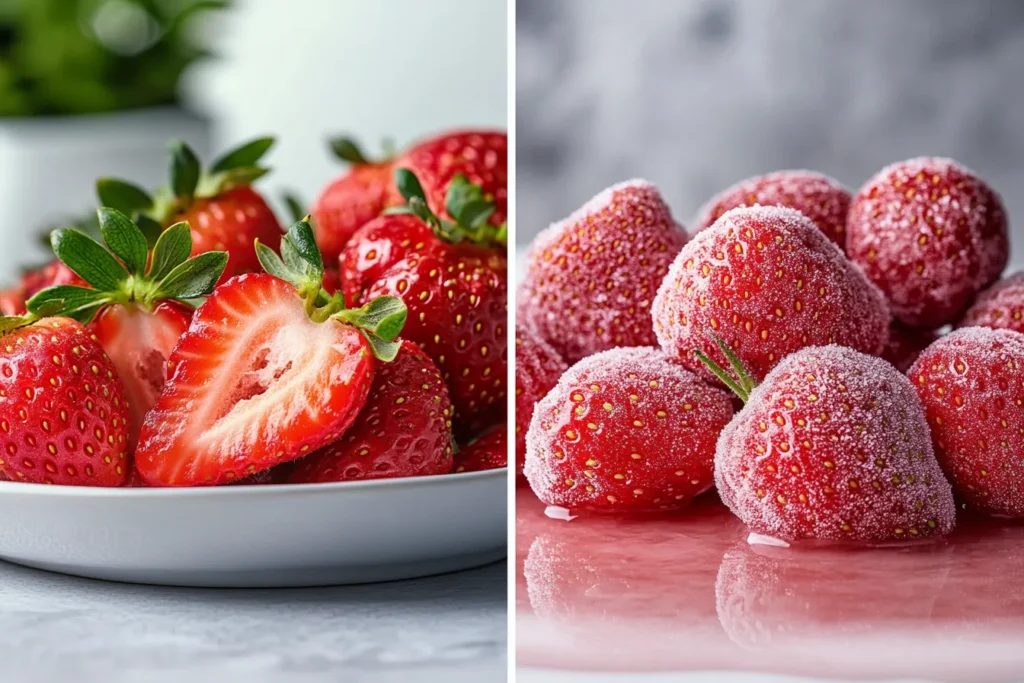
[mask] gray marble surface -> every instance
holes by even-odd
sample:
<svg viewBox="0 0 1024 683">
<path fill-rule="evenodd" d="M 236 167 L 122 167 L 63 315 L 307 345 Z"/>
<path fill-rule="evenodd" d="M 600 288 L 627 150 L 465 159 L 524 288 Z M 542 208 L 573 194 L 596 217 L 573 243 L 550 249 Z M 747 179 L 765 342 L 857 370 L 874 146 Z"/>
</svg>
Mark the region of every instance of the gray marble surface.
<svg viewBox="0 0 1024 683">
<path fill-rule="evenodd" d="M 1017 0 L 670 0 L 519 0 L 517 7 L 517 240 L 523 244 L 550 221 L 561 218 L 606 185 L 638 175 L 658 183 L 679 219 L 687 222 L 708 196 L 744 177 L 782 168 L 813 168 L 830 174 L 854 188 L 887 163 L 918 155 L 953 156 L 988 178 L 1006 201 L 1017 238 L 1013 253 L 1018 261 L 1024 258 L 1024 110 L 1024 2 Z"/>
<path fill-rule="evenodd" d="M 0 562 L 0 680 L 6 683 L 63 681 L 117 683 L 297 682 L 392 683 L 406 682 L 493 683 L 506 680 L 506 606 L 507 564 L 502 562 L 475 570 L 417 580 L 371 585 L 311 589 L 219 590 L 154 587 L 103 582 L 52 574 Z"/>
</svg>

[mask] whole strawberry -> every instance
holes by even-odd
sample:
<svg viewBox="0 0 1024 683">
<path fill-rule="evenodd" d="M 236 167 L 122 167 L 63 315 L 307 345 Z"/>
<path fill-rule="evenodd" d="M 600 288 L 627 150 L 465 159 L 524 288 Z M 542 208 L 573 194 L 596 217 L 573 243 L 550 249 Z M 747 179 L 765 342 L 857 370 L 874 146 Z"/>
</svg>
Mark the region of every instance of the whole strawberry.
<svg viewBox="0 0 1024 683">
<path fill-rule="evenodd" d="M 151 244 L 161 231 L 175 224 L 186 222 L 191 227 L 192 255 L 213 251 L 226 251 L 229 259 L 220 281 L 239 274 L 259 271 L 260 264 L 252 247 L 255 240 L 277 247 L 283 232 L 276 217 L 262 196 L 250 185 L 269 171 L 258 163 L 274 143 L 273 137 L 254 140 L 224 154 L 205 171 L 191 148 L 181 140 L 170 143 L 170 183 L 152 196 L 144 189 L 122 180 L 103 177 L 96 184 L 101 205 L 114 208 L 132 217 L 144 229 Z"/>
<path fill-rule="evenodd" d="M 418 344 L 438 367 L 447 384 L 455 412 L 454 425 L 458 438 L 468 438 L 502 420 L 505 404 L 507 356 L 507 262 L 504 254 L 491 247 L 501 242 L 503 231 L 495 230 L 486 222 L 494 207 L 463 179 L 453 183 L 448 212 L 458 217 L 454 223 L 439 218 L 428 209 L 422 189 L 412 174 L 401 168 L 395 173 L 409 204 L 389 210 L 397 213 L 380 217 L 363 227 L 350 241 L 340 259 L 343 289 L 348 301 L 358 305 L 373 297 L 388 295 L 403 298 L 410 312 L 402 337 Z"/>
<path fill-rule="evenodd" d="M 521 475 L 526 451 L 526 436 L 536 403 L 542 399 L 555 384 L 568 367 L 554 349 L 523 325 L 517 324 L 515 330 L 515 352 L 516 356 L 515 379 L 515 453 L 517 473 Z"/>
<path fill-rule="evenodd" d="M 798 210 L 806 216 L 833 242 L 841 249 L 845 249 L 845 225 L 851 198 L 850 192 L 837 181 L 827 176 L 816 172 L 803 170 L 786 170 L 746 179 L 726 189 L 708 201 L 698 212 L 697 229 L 701 230 L 712 225 L 727 211 L 737 207 L 761 205 L 766 206 L 782 206 Z"/>
<path fill-rule="evenodd" d="M 307 483 L 362 480 L 444 474 L 450 473 L 453 467 L 452 411 L 444 381 L 436 367 L 417 345 L 402 340 L 400 350 L 392 362 L 379 365 L 365 406 L 354 424 L 341 438 L 298 461 L 288 479 L 288 483 Z"/>
<path fill-rule="evenodd" d="M 715 481 L 722 500 L 756 535 L 788 543 L 806 539 L 879 543 L 948 534 L 954 526 L 955 512 L 951 489 L 936 461 L 922 407 L 909 381 L 888 363 L 846 347 L 834 346 L 805 348 L 784 358 L 756 387 L 735 355 L 729 357 L 736 374 L 733 378 L 704 356 L 705 360 L 747 403 L 720 435 L 715 458 Z"/>
<path fill-rule="evenodd" d="M 998 281 L 980 294 L 958 323 L 958 327 L 982 326 L 996 329 L 1003 328 L 1024 333 L 1024 272 L 1019 272 Z"/>
<path fill-rule="evenodd" d="M 191 243 L 189 226 L 182 222 L 161 233 L 152 251 L 138 226 L 116 209 L 102 208 L 98 210 L 100 232 L 106 247 L 79 231 L 70 228 L 54 231 L 50 241 L 60 263 L 85 285 L 55 285 L 39 292 L 29 301 L 37 308 L 44 305 L 52 306 L 54 312 L 85 323 L 111 360 L 121 381 L 130 409 L 128 452 L 133 453 L 146 414 L 154 405 L 167 375 L 167 361 L 175 344 L 188 327 L 193 308 L 186 300 L 209 295 L 220 276 L 228 257 L 225 252 L 207 252 L 190 259 Z"/>
<path fill-rule="evenodd" d="M 988 514 L 1024 518 L 1024 464 L 1021 459 L 1021 446 L 1024 430 L 1024 335 L 1010 330 L 975 327 L 957 330 L 934 343 L 923 352 L 908 373 L 926 410 L 936 455 L 957 496 L 970 507 Z"/>
<path fill-rule="evenodd" d="M 897 163 L 883 169 L 866 183 L 852 202 L 848 219 L 847 254 L 886 295 L 895 317 L 908 326 L 936 328 L 956 321 L 976 293 L 999 277 L 1008 260 L 1007 218 L 1001 199 L 981 178 L 948 158 L 918 158 Z"/>
<path fill-rule="evenodd" d="M 0 318 L 0 469 L 11 480 L 24 482 L 92 486 L 117 486 L 125 479 L 128 424 L 128 406 L 114 368 L 104 351 L 79 322 L 63 317 L 39 317 L 45 306 L 31 305 L 34 311 L 25 316 Z"/>
<path fill-rule="evenodd" d="M 654 348 L 619 348 L 595 354 L 573 365 L 536 407 L 527 436 L 525 474 L 535 494 L 543 503 L 571 511 L 627 513 L 675 509 L 687 505 L 695 496 L 711 487 L 715 440 L 732 416 L 732 403 L 727 392 L 710 386 Z"/>
<path fill-rule="evenodd" d="M 455 472 L 466 472 L 505 468 L 508 460 L 507 445 L 507 426 L 499 425 L 483 436 L 466 445 L 462 446 L 455 458 Z"/>
<path fill-rule="evenodd" d="M 380 215 L 391 187 L 393 170 L 391 157 L 373 160 L 365 156 L 357 144 L 349 138 L 339 138 L 331 141 L 331 148 L 336 157 L 349 164 L 349 170 L 329 183 L 320 193 L 312 208 L 314 231 L 325 262 L 335 263 L 348 240 L 362 226 Z"/>
<path fill-rule="evenodd" d="M 804 215 L 793 209 L 777 207 L 742 207 L 723 214 L 713 226 L 697 234 L 678 254 L 653 303 L 654 328 L 663 349 L 690 367 L 705 370 L 692 353 L 696 348 L 724 363 L 724 358 L 709 332 L 723 339 L 737 354 L 756 379 L 762 378 L 787 355 L 809 346 L 839 344 L 872 354 L 880 354 L 886 340 L 889 315 L 882 295 Z"/>
<path fill-rule="evenodd" d="M 394 161 L 394 168 L 406 168 L 418 178 L 424 189 L 427 203 L 432 212 L 446 219 L 456 219 L 446 208 L 452 181 L 460 177 L 481 188 L 484 199 L 494 204 L 495 210 L 488 220 L 495 227 L 505 224 L 507 217 L 508 140 L 506 132 L 494 130 L 464 130 L 444 133 L 415 144 Z M 386 205 L 402 205 L 407 199 L 397 184 L 391 184 L 388 193 Z"/>
<path fill-rule="evenodd" d="M 569 217 L 545 230 L 533 241 L 527 259 L 527 275 L 519 291 L 517 319 L 532 328 L 570 363 L 602 350 L 626 346 L 649 346 L 657 343 L 650 317 L 651 303 L 674 257 L 687 241 L 686 232 L 674 219 L 656 187 L 644 180 L 632 180 L 608 188 L 593 198 Z"/>
<path fill-rule="evenodd" d="M 135 460 L 139 475 L 150 486 L 216 485 L 245 477 L 298 458 L 342 437 L 363 407 L 372 384 L 377 360 L 393 361 L 400 345 L 395 341 L 407 314 L 401 300 L 389 296 L 376 299 L 359 309 L 346 309 L 342 294 L 328 295 L 321 286 L 324 267 L 308 222 L 294 224 L 281 244 L 281 257 L 258 241 L 255 248 L 267 273 L 239 275 L 218 286 L 194 315 L 189 328 L 176 345 L 169 360 L 171 373 L 141 430 Z"/>
</svg>

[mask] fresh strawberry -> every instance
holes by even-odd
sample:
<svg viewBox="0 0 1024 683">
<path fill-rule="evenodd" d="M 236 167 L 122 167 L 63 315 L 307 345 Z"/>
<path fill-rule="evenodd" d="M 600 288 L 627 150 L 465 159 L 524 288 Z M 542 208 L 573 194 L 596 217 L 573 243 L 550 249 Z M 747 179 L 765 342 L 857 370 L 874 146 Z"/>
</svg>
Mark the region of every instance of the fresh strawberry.
<svg viewBox="0 0 1024 683">
<path fill-rule="evenodd" d="M 848 218 L 847 254 L 888 297 L 894 316 L 908 326 L 936 328 L 956 321 L 976 293 L 999 277 L 1008 260 L 1007 218 L 1001 199 L 981 178 L 949 159 L 917 158 L 887 166 L 868 181 L 853 200 Z"/>
<path fill-rule="evenodd" d="M 1024 425 L 1024 335 L 1011 330 L 973 327 L 955 331 L 928 347 L 921 355 L 908 373 L 926 410 L 936 454 L 958 497 L 971 508 L 993 515 L 1024 518 L 1024 469 L 1020 449 Z"/>
<path fill-rule="evenodd" d="M 341 437 L 364 405 L 374 376 L 374 354 L 383 361 L 393 359 L 399 345 L 392 341 L 401 329 L 407 311 L 401 301 L 393 297 L 379 298 L 360 309 L 345 309 L 342 295 L 328 296 L 321 288 L 323 266 L 309 223 L 298 222 L 281 243 L 282 257 L 257 241 L 257 253 L 268 273 L 238 276 L 219 286 L 195 313 L 190 326 L 170 356 L 171 375 L 142 427 L 135 464 L 147 484 L 158 486 L 213 485 L 244 477 L 299 457 Z"/>
<path fill-rule="evenodd" d="M 905 373 L 917 359 L 923 350 L 939 338 L 935 330 L 923 328 L 909 328 L 896 321 L 890 323 L 888 339 L 881 357 L 889 362 L 901 372 Z"/>
<path fill-rule="evenodd" d="M 719 336 L 734 350 L 756 379 L 762 378 L 787 355 L 805 347 L 835 343 L 876 355 L 882 352 L 886 338 L 889 316 L 883 297 L 806 216 L 793 209 L 777 207 L 743 207 L 726 212 L 713 226 L 697 234 L 676 258 L 655 299 L 653 308 L 654 326 L 663 349 L 694 369 L 705 370 L 693 354 L 695 348 L 725 362 L 709 332 Z"/>
<path fill-rule="evenodd" d="M 0 469 L 13 481 L 73 485 L 118 486 L 125 477 L 128 422 L 128 407 L 114 368 L 106 354 L 81 324 L 68 318 L 39 316 L 39 307 L 30 304 L 32 311 L 24 317 L 0 317 L 0 441 Z"/>
<path fill-rule="evenodd" d="M 404 340 L 394 361 L 378 367 L 366 405 L 354 425 L 338 440 L 299 461 L 288 479 L 289 483 L 313 483 L 433 475 L 451 473 L 453 465 L 453 442 L 451 430 L 452 409 L 445 384 L 436 366 L 416 344 Z"/>
<path fill-rule="evenodd" d="M 954 526 L 955 512 L 951 489 L 936 461 L 923 409 L 908 379 L 884 361 L 842 346 L 809 347 L 787 356 L 757 386 L 735 354 L 719 341 L 736 374 L 731 376 L 702 354 L 702 360 L 747 403 L 719 436 L 715 461 L 715 481 L 722 500 L 762 541 L 790 543 L 806 539 L 878 543 L 948 534 Z"/>
<path fill-rule="evenodd" d="M 343 287 L 347 300 L 357 305 L 382 294 L 402 297 L 410 310 L 403 337 L 417 343 L 438 366 L 447 384 L 455 412 L 455 428 L 458 438 L 470 437 L 501 421 L 505 405 L 507 356 L 507 262 L 504 254 L 488 246 L 501 241 L 503 233 L 485 223 L 493 207 L 479 196 L 479 189 L 466 185 L 464 179 L 453 183 L 449 206 L 458 218 L 455 223 L 440 219 L 427 208 L 424 194 L 414 175 L 401 168 L 395 174 L 409 204 L 388 210 L 410 212 L 383 216 L 364 226 L 350 241 L 340 259 Z"/>
<path fill-rule="evenodd" d="M 132 220 L 115 209 L 101 208 L 98 212 L 100 229 L 106 248 L 83 233 L 73 229 L 56 230 L 50 236 L 53 249 L 64 266 L 81 278 L 82 285 L 58 285 L 42 290 L 28 302 L 31 307 L 52 306 L 54 312 L 85 323 L 109 356 L 121 380 L 130 408 L 128 453 L 133 453 L 145 415 L 155 404 L 167 375 L 167 361 L 175 344 L 188 327 L 193 308 L 186 300 L 209 295 L 220 276 L 228 257 L 225 252 L 207 252 L 190 259 L 190 226 L 181 222 L 162 233 L 151 251 L 141 230 Z"/>
<path fill-rule="evenodd" d="M 25 305 L 26 299 L 23 291 L 20 286 L 15 286 L 10 288 L 0 291 L 0 315 L 5 316 L 16 316 L 24 314 L 26 311 Z"/>
<path fill-rule="evenodd" d="M 746 179 L 726 189 L 707 202 L 698 212 L 697 231 L 712 226 L 726 211 L 737 207 L 758 205 L 788 207 L 799 211 L 809 218 L 825 235 L 841 249 L 845 248 L 845 225 L 851 198 L 850 192 L 833 178 L 816 172 L 803 170 L 786 170 Z"/>
<path fill-rule="evenodd" d="M 536 406 L 528 433 L 525 475 L 541 502 L 575 512 L 642 512 L 680 508 L 713 485 L 712 466 L 716 437 L 733 415 L 729 393 L 708 385 L 654 348 L 620 348 L 595 354 L 573 365 Z"/>
<path fill-rule="evenodd" d="M 515 456 L 517 473 L 522 474 L 526 451 L 526 436 L 534 410 L 534 406 L 553 388 L 568 367 L 554 349 L 525 326 L 517 324 L 515 330 L 515 352 L 516 356 L 515 379 Z"/>
<path fill-rule="evenodd" d="M 312 209 L 315 234 L 326 263 L 335 263 L 347 242 L 360 227 L 378 217 L 385 207 L 386 197 L 391 190 L 393 169 L 391 156 L 378 160 L 368 159 L 353 140 L 346 138 L 331 140 L 331 149 L 337 157 L 350 165 L 349 170 L 326 186 L 317 198 Z"/>
<path fill-rule="evenodd" d="M 988 289 L 982 292 L 966 312 L 958 324 L 958 327 L 967 327 L 978 326 L 996 329 L 1004 328 L 1024 333 L 1024 272 L 1019 272 L 998 281 Z"/>
<path fill-rule="evenodd" d="M 492 226 L 501 226 L 506 222 L 508 194 L 507 189 L 508 167 L 507 154 L 508 142 L 506 132 L 487 130 L 465 130 L 445 133 L 416 144 L 394 161 L 394 168 L 406 168 L 419 179 L 425 191 L 428 207 L 437 215 L 447 219 L 456 219 L 447 206 L 453 179 L 460 177 L 481 188 L 485 199 L 494 204 L 495 210 L 489 219 Z M 388 189 L 387 205 L 402 205 L 406 199 L 398 185 L 391 184 Z"/>
<path fill-rule="evenodd" d="M 259 162 L 273 144 L 273 138 L 261 138 L 245 144 L 224 154 L 205 171 L 190 146 L 180 140 L 170 144 L 170 184 L 152 196 L 144 189 L 122 180 L 107 178 L 98 180 L 97 191 L 101 205 L 111 207 L 133 217 L 146 232 L 151 244 L 163 229 L 186 221 L 192 230 L 192 255 L 213 251 L 227 251 L 229 258 L 220 282 L 235 275 L 258 271 L 260 266 L 252 247 L 255 240 L 277 247 L 283 232 L 276 217 L 262 196 L 250 184 L 268 172 Z"/>
<path fill-rule="evenodd" d="M 455 472 L 467 472 L 506 468 L 508 463 L 507 434 L 507 426 L 499 425 L 486 434 L 463 446 L 455 457 Z"/>
<path fill-rule="evenodd" d="M 530 326 L 564 358 L 571 363 L 599 351 L 621 346 L 650 346 L 656 343 L 650 312 L 651 302 L 673 259 L 687 241 L 686 232 L 674 219 L 656 187 L 644 180 L 633 180 L 607 188 L 567 218 L 545 230 L 532 243 L 527 259 L 527 274 L 517 298 L 517 320 Z"/>
</svg>

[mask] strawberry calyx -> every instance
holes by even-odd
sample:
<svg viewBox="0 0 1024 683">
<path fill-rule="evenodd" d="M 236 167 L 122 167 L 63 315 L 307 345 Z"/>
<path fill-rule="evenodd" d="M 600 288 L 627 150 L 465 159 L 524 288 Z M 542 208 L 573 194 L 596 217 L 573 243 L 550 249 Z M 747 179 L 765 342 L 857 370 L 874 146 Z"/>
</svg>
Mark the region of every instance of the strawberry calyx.
<svg viewBox="0 0 1024 683">
<path fill-rule="evenodd" d="M 494 202 L 485 195 L 481 186 L 473 184 L 462 174 L 455 175 L 450 182 L 446 197 L 445 209 L 452 220 L 441 219 L 430 209 L 422 186 L 413 172 L 407 169 L 401 168 L 395 170 L 394 180 L 396 186 L 406 203 L 386 209 L 382 215 L 414 215 L 427 224 L 438 238 L 451 243 L 466 241 L 485 246 L 507 246 L 507 225 L 493 226 L 488 221 L 497 208 Z"/>
<path fill-rule="evenodd" d="M 226 251 L 206 252 L 190 258 L 192 246 L 191 230 L 187 223 L 179 223 L 162 232 L 151 249 L 141 228 L 118 209 L 104 207 L 96 210 L 103 244 L 75 229 L 58 229 L 51 234 L 51 245 L 57 258 L 87 283 L 88 287 L 73 285 L 55 285 L 39 291 L 26 304 L 29 313 L 37 315 L 60 315 L 88 324 L 100 309 L 110 304 L 133 305 L 150 312 L 162 301 L 175 300 L 191 306 L 190 300 L 210 295 L 225 267 L 228 257 Z"/>
<path fill-rule="evenodd" d="M 356 140 L 347 136 L 339 136 L 328 140 L 330 148 L 336 158 L 353 166 L 374 166 L 385 165 L 391 162 L 397 153 L 393 140 L 386 138 L 382 141 L 383 156 L 378 158 L 371 158 L 364 153 Z"/>
<path fill-rule="evenodd" d="M 197 199 L 214 198 L 232 189 L 249 185 L 270 171 L 259 163 L 275 142 L 274 137 L 264 137 L 247 142 L 225 153 L 204 170 L 196 154 L 186 142 L 176 139 L 169 144 L 170 183 L 152 193 L 123 179 L 105 177 L 97 180 L 96 189 L 101 205 L 114 208 L 133 218 L 152 246 L 166 224 L 175 216 L 189 209 Z"/>
<path fill-rule="evenodd" d="M 394 360 L 400 348 L 400 342 L 396 339 L 404 326 L 408 310 L 400 298 L 392 296 L 377 297 L 358 309 L 347 309 L 344 295 L 340 291 L 332 294 L 323 289 L 324 265 L 308 216 L 291 226 L 281 241 L 280 254 L 256 239 L 255 244 L 258 259 L 266 272 L 293 285 L 304 302 L 307 315 L 312 321 L 319 323 L 334 320 L 357 328 L 367 340 L 375 357 L 386 362 Z"/>
<path fill-rule="evenodd" d="M 694 350 L 695 356 L 721 381 L 745 403 L 748 401 L 750 393 L 758 384 L 735 352 L 720 338 L 712 332 L 710 336 L 726 358 L 735 374 L 729 373 L 699 349 Z"/>
</svg>

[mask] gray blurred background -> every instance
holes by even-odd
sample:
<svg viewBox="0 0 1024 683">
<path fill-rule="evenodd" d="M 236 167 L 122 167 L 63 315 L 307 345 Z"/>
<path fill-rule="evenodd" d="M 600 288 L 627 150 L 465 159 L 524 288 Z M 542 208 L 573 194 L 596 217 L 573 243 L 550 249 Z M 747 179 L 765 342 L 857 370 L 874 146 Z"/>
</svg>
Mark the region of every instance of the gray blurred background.
<svg viewBox="0 0 1024 683">
<path fill-rule="evenodd" d="M 517 7 L 517 241 L 523 245 L 551 221 L 559 219 L 607 185 L 638 175 L 659 184 L 678 219 L 686 223 L 711 194 L 745 177 L 782 168 L 811 168 L 830 174 L 854 189 L 888 162 L 919 155 L 948 155 L 977 170 L 1004 196 L 1016 235 L 1015 262 L 1024 263 L 1024 24 L 1023 0 L 518 0 Z"/>
</svg>

